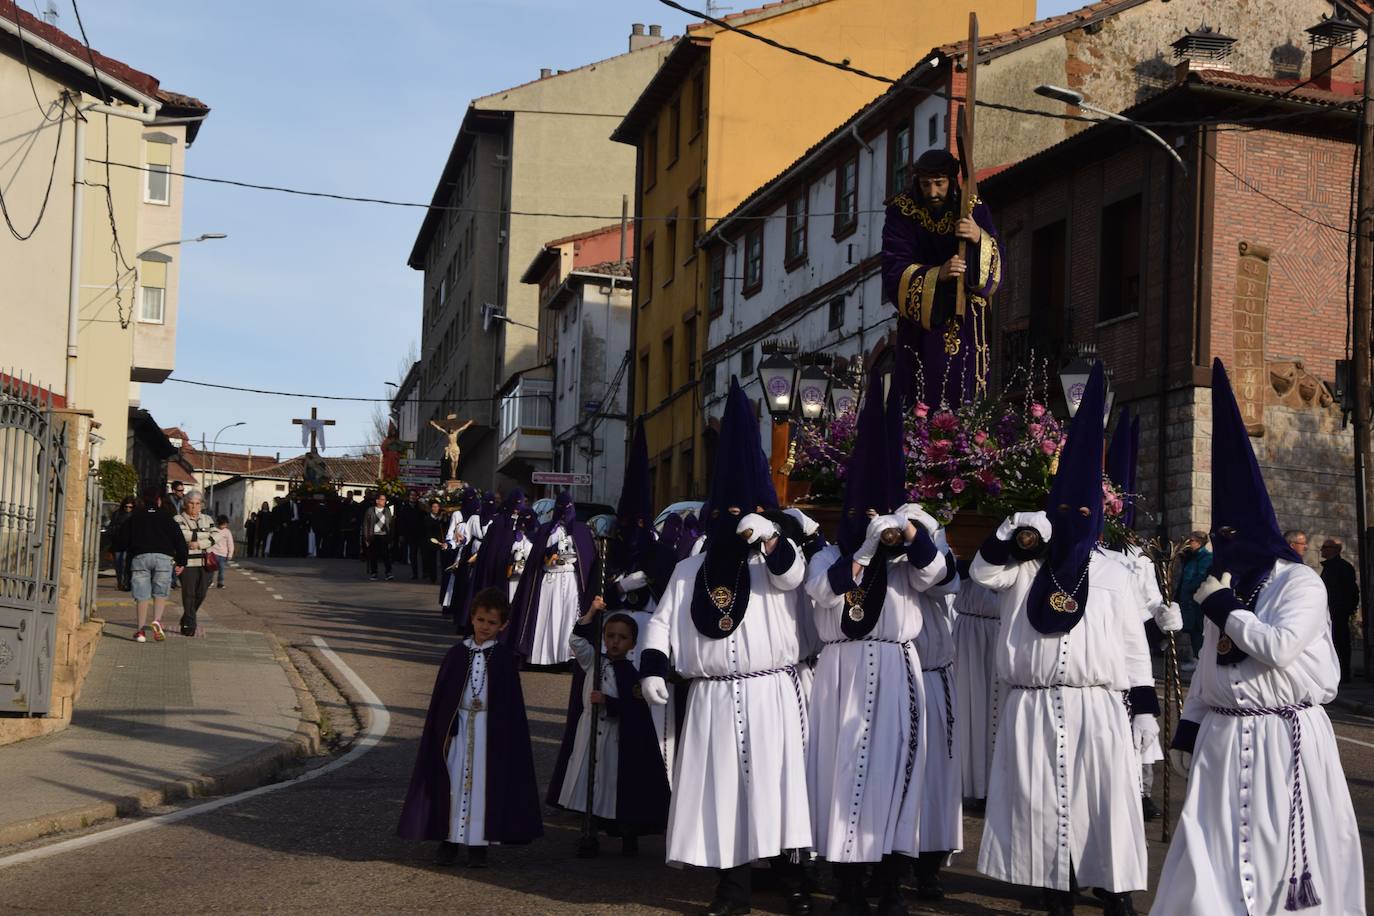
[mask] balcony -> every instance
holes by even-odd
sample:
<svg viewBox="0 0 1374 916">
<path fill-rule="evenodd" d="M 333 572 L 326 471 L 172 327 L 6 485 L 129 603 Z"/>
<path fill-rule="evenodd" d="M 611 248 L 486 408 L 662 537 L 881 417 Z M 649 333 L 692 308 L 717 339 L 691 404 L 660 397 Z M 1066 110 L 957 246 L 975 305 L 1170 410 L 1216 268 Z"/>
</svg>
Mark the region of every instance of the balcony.
<svg viewBox="0 0 1374 916">
<path fill-rule="evenodd" d="M 551 468 L 553 454 L 552 437 L 553 405 L 553 380 L 522 377 L 501 394 L 499 411 L 499 425 L 500 439 L 498 447 L 497 469 L 513 476 L 523 476 L 518 465 L 523 465 L 531 469 Z"/>
</svg>

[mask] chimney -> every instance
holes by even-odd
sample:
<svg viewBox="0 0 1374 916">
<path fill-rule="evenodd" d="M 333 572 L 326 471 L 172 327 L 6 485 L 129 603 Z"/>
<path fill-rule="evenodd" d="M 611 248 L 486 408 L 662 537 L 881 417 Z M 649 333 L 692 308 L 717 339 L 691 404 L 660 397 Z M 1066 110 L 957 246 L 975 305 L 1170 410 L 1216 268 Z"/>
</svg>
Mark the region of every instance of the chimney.
<svg viewBox="0 0 1374 916">
<path fill-rule="evenodd" d="M 1333 16 L 1323 16 L 1322 21 L 1306 30 L 1312 48 L 1311 61 L 1311 84 L 1316 88 L 1333 92 L 1354 93 L 1361 79 L 1355 56 L 1351 51 L 1358 28 L 1356 24 L 1347 18 L 1338 5 Z"/>
<path fill-rule="evenodd" d="M 1174 55 L 1180 77 L 1186 77 L 1187 72 L 1198 70 L 1231 70 L 1230 58 L 1236 39 L 1225 35 L 1204 22 L 1198 30 L 1186 31 L 1184 36 L 1173 43 Z"/>
<path fill-rule="evenodd" d="M 552 68 L 540 68 L 540 79 L 546 79 L 552 76 Z"/>
<path fill-rule="evenodd" d="M 645 25 L 641 23 L 632 23 L 631 32 L 629 39 L 629 51 L 633 52 L 662 42 L 663 38 L 661 25 L 649 25 L 647 35 L 645 29 Z"/>
</svg>

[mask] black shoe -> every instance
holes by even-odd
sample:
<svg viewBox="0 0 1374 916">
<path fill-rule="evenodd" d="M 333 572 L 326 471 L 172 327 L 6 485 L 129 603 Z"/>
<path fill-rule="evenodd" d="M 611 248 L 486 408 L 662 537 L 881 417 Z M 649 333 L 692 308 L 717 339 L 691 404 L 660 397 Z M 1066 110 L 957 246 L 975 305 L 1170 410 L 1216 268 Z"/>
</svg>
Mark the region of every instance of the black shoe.
<svg viewBox="0 0 1374 916">
<path fill-rule="evenodd" d="M 466 864 L 469 869 L 488 868 L 488 850 L 486 846 L 469 846 L 467 850 L 467 860 Z"/>
<path fill-rule="evenodd" d="M 1070 891 L 1062 891 L 1051 889 L 1044 889 L 1044 903 L 1048 916 L 1073 916 L 1074 910 L 1074 894 Z"/>
<path fill-rule="evenodd" d="M 629 858 L 633 858 L 639 855 L 638 835 L 629 834 L 622 837 L 621 846 L 621 856 Z"/>
<path fill-rule="evenodd" d="M 981 817 L 984 816 L 986 809 L 986 798 L 971 798 L 964 801 L 963 810 L 965 814 L 970 814 Z"/>
<path fill-rule="evenodd" d="M 394 576 L 392 574 L 388 573 L 385 577 L 386 581 L 392 581 L 394 580 Z"/>
<path fill-rule="evenodd" d="M 751 913 L 751 909 L 748 903 L 737 903 L 726 900 L 716 900 L 703 912 L 701 916 L 740 916 Z"/>
<path fill-rule="evenodd" d="M 918 899 L 930 901 L 943 900 L 945 896 L 945 891 L 941 879 L 938 874 L 918 875 L 916 882 L 916 894 Z"/>
<path fill-rule="evenodd" d="M 1157 819 L 1162 815 L 1150 796 L 1142 796 L 1142 808 L 1143 818 L 1147 821 L 1152 821 Z"/>
<path fill-rule="evenodd" d="M 370 581 L 377 581 L 378 577 L 374 574 L 369 576 Z"/>
<path fill-rule="evenodd" d="M 804 891 L 794 891 L 786 895 L 787 912 L 792 916 L 810 916 L 813 909 L 810 894 Z"/>
<path fill-rule="evenodd" d="M 861 895 L 853 896 L 837 896 L 829 911 L 830 916 L 868 916 L 871 911 L 867 900 Z"/>
<path fill-rule="evenodd" d="M 439 866 L 444 867 L 452 866 L 457 861 L 461 848 L 458 844 L 444 841 L 439 844 L 434 857 L 434 863 Z"/>
<path fill-rule="evenodd" d="M 223 583 L 217 583 L 216 588 L 222 589 L 225 587 Z"/>
<path fill-rule="evenodd" d="M 1108 893 L 1104 895 L 1103 904 L 1104 916 L 1138 916 L 1134 908 L 1131 894 L 1128 892 L 1123 893 Z"/>
<path fill-rule="evenodd" d="M 909 910 L 900 895 L 882 897 L 876 907 L 875 913 L 879 916 L 908 916 Z"/>
</svg>

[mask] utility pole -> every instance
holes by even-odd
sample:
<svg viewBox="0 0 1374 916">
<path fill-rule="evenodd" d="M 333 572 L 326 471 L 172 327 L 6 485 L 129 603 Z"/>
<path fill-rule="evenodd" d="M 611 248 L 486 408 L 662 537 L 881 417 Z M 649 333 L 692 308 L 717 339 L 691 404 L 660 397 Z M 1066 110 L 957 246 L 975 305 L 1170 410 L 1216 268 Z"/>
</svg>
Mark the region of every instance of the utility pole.
<svg viewBox="0 0 1374 916">
<path fill-rule="evenodd" d="M 1371 443 L 1371 349 L 1371 285 L 1374 281 L 1374 104 L 1371 99 L 1374 88 L 1374 48 L 1367 48 L 1366 54 L 1358 151 L 1359 167 L 1354 275 L 1353 356 L 1354 431 L 1355 447 L 1354 461 L 1363 630 L 1364 674 L 1367 679 L 1374 675 L 1371 657 L 1374 641 L 1371 625 L 1370 571 L 1374 566 L 1370 561 L 1371 542 L 1366 479 Z M 1366 19 L 1366 34 L 1374 38 L 1374 14 Z"/>
</svg>

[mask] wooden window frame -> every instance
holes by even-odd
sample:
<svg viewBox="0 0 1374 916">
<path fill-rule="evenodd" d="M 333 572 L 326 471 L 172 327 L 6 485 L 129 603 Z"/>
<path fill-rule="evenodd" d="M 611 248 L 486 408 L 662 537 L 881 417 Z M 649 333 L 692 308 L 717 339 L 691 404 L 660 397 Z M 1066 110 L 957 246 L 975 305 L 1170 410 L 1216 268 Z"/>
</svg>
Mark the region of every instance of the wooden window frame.
<svg viewBox="0 0 1374 916">
<path fill-rule="evenodd" d="M 837 241 L 852 235 L 857 230 L 858 222 L 859 190 L 859 156 L 857 150 L 837 163 L 835 171 L 835 216 L 832 236 Z M 844 191 L 845 171 L 851 164 L 853 168 L 853 179 L 852 205 L 847 208 L 844 204 Z"/>
<path fill-rule="evenodd" d="M 654 119 L 646 129 L 644 143 L 644 164 L 643 169 L 645 190 L 653 188 L 656 184 L 658 167 L 659 151 L 658 141 L 659 125 L 658 120 Z"/>
<path fill-rule="evenodd" d="M 805 187 L 801 192 L 788 199 L 786 205 L 786 219 L 784 247 L 784 268 L 788 273 L 807 262 L 809 217 L 809 187 Z M 794 239 L 800 235 L 800 245 L 794 249 Z"/>
<path fill-rule="evenodd" d="M 708 318 L 713 319 L 723 314 L 725 290 L 725 248 L 718 248 L 712 253 L 707 253 L 710 260 L 708 271 Z"/>
<path fill-rule="evenodd" d="M 640 285 L 644 295 L 640 302 L 641 307 L 647 306 L 652 300 L 654 288 L 654 268 L 655 240 L 652 235 L 644 240 L 642 248 L 642 260 L 639 270 L 641 283 Z"/>
<path fill-rule="evenodd" d="M 682 97 L 680 93 L 669 105 L 669 159 L 664 169 L 671 169 L 677 162 L 680 156 L 681 144 L 681 120 L 682 116 L 681 107 Z"/>
<path fill-rule="evenodd" d="M 695 141 L 704 131 L 706 124 L 706 73 L 704 69 L 698 71 L 692 78 L 694 107 L 693 112 L 694 123 L 692 133 L 688 140 L 689 144 Z"/>
<path fill-rule="evenodd" d="M 744 236 L 744 251 L 741 294 L 747 298 L 755 294 L 761 290 L 763 282 L 765 249 L 764 238 L 764 224 L 760 221 L 757 225 L 747 230 Z M 756 262 L 751 257 L 751 246 L 754 239 L 757 239 L 757 276 L 750 279 L 750 265 Z"/>
<path fill-rule="evenodd" d="M 912 119 L 909 115 L 903 120 L 891 126 L 888 131 L 887 152 L 887 197 L 891 198 L 906 190 L 910 178 L 905 182 L 898 180 L 906 174 L 905 170 L 910 168 L 913 160 L 914 143 Z M 906 161 L 898 163 L 898 137 L 905 129 L 907 140 Z"/>
<path fill-rule="evenodd" d="M 1099 298 L 1095 324 L 1099 325 L 1138 316 L 1144 308 L 1145 286 L 1147 203 L 1143 190 L 1134 190 L 1104 203 L 1099 212 L 1098 244 L 1099 264 L 1098 288 Z M 1116 253 L 1109 254 L 1107 243 L 1108 231 L 1124 231 L 1125 220 L 1109 219 L 1109 214 L 1115 216 L 1115 211 L 1133 201 L 1137 211 L 1136 226 L 1136 286 L 1134 308 L 1125 308 L 1120 293 L 1126 276 L 1119 271 L 1117 288 L 1108 296 L 1107 285 L 1109 258 L 1114 258 Z M 1115 307 L 1109 315 L 1104 310 L 1109 303 Z"/>
<path fill-rule="evenodd" d="M 665 237 L 665 247 L 668 253 L 667 266 L 667 275 L 661 283 L 662 288 L 666 288 L 674 282 L 677 262 L 678 234 L 678 212 L 675 208 L 669 215 L 664 225 Z"/>
</svg>

